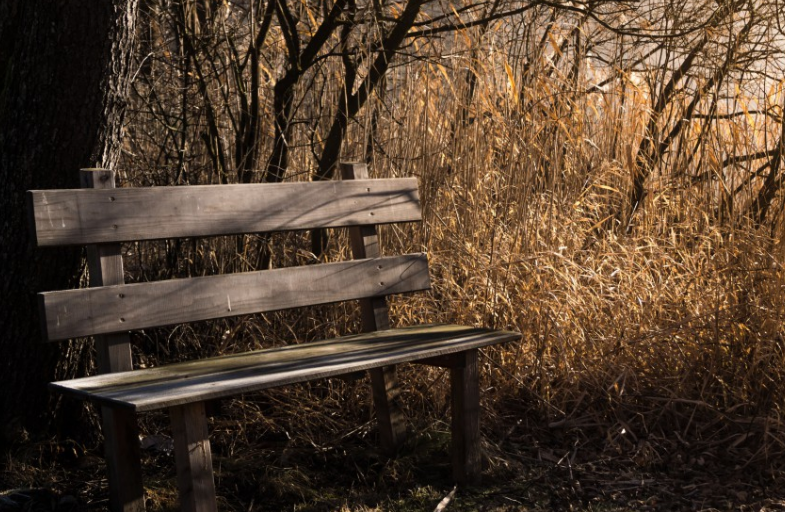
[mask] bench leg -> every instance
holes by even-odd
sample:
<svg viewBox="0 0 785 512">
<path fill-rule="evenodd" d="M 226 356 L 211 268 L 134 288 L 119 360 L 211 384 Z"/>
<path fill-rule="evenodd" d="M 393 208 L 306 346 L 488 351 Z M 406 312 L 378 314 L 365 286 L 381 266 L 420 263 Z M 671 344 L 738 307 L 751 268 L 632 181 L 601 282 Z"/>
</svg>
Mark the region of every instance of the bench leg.
<svg viewBox="0 0 785 512">
<path fill-rule="evenodd" d="M 395 455 L 400 447 L 405 437 L 405 420 L 398 401 L 399 389 L 394 365 L 370 370 L 372 388 L 375 409 L 380 432 L 381 449 L 387 454 L 391 456 Z"/>
<path fill-rule="evenodd" d="M 114 512 L 141 512 L 145 510 L 140 457 L 140 448 L 136 415 L 134 411 L 104 407 L 102 411 L 102 421 L 105 440 L 105 456 L 108 474 L 110 510 Z"/>
<path fill-rule="evenodd" d="M 181 511 L 198 512 L 213 512 L 217 510 L 213 476 L 212 461 L 204 403 L 199 402 L 170 408 L 169 412 L 175 446 L 175 454 L 180 502 Z"/>
<path fill-rule="evenodd" d="M 453 476 L 456 482 L 463 484 L 474 484 L 479 483 L 481 471 L 481 452 L 480 447 L 478 353 L 477 348 L 455 355 L 454 365 L 451 369 L 452 419 L 452 454 Z"/>
</svg>

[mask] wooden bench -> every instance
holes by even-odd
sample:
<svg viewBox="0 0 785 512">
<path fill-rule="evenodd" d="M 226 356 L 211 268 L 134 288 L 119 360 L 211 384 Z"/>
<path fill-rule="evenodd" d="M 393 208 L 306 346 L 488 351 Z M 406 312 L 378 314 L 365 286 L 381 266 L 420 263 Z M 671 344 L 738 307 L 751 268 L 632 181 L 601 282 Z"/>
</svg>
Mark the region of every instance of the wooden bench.
<svg viewBox="0 0 785 512">
<path fill-rule="evenodd" d="M 38 246 L 87 245 L 91 288 L 48 292 L 39 294 L 45 337 L 53 341 L 93 335 L 96 342 L 98 375 L 50 384 L 56 391 L 101 405 L 112 510 L 145 510 L 136 412 L 168 409 L 173 435 L 182 510 L 215 510 L 215 491 L 204 401 L 300 382 L 369 371 L 382 448 L 393 453 L 406 430 L 396 400 L 395 364 L 415 362 L 450 368 L 451 381 L 453 474 L 458 482 L 476 482 L 481 470 L 479 435 L 478 348 L 519 339 L 519 333 L 453 325 L 421 325 L 391 330 L 385 296 L 430 288 L 426 254 L 380 256 L 376 225 L 422 220 L 416 179 L 367 179 L 367 168 L 361 164 L 342 165 L 343 181 L 298 183 L 140 188 L 114 188 L 114 173 L 106 170 L 82 170 L 82 189 L 28 192 Z M 260 271 L 125 285 L 120 243 L 158 239 L 288 231 L 343 227 L 350 228 L 353 260 Z M 129 331 L 355 299 L 360 299 L 363 333 L 322 341 L 197 360 L 148 369 L 133 369 Z"/>
</svg>

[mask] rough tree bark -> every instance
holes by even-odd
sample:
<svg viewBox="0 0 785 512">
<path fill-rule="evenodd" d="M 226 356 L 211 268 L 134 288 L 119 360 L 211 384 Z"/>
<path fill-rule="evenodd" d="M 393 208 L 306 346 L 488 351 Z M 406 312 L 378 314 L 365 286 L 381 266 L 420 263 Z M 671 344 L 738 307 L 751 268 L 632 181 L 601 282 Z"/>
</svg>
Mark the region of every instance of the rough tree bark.
<svg viewBox="0 0 785 512">
<path fill-rule="evenodd" d="M 72 286 L 80 265 L 80 255 L 77 251 L 37 250 L 29 233 L 25 201 L 25 190 L 79 186 L 79 168 L 95 166 L 113 168 L 120 154 L 126 94 L 132 71 L 131 60 L 138 0 L 116 0 L 97 2 L 82 0 L 2 0 L 0 4 L 0 182 L 3 188 L 0 199 L 0 266 L 2 273 L 0 320 L 3 330 L 0 343 L 0 447 L 20 438 L 27 431 L 41 430 L 52 423 L 46 384 L 54 376 L 62 347 L 42 343 L 35 292 Z"/>
</svg>

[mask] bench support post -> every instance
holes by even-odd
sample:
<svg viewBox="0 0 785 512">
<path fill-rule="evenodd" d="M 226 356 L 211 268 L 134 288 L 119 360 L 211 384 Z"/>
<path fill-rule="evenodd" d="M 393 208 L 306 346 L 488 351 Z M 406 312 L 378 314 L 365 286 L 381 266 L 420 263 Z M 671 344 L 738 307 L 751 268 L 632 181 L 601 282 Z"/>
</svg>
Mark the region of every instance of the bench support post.
<svg viewBox="0 0 785 512">
<path fill-rule="evenodd" d="M 113 512 L 144 512 L 145 508 L 140 459 L 140 449 L 136 416 L 135 411 L 102 407 L 102 423 L 105 440 L 105 454 L 109 484 L 110 508 Z"/>
<path fill-rule="evenodd" d="M 398 403 L 399 389 L 394 365 L 370 370 L 370 374 L 373 393 L 373 399 L 380 435 L 381 450 L 389 456 L 394 456 L 403 441 L 405 433 L 405 420 Z"/>
<path fill-rule="evenodd" d="M 480 447 L 479 406 L 478 350 L 474 349 L 456 354 L 454 365 L 450 370 L 451 376 L 452 411 L 452 454 L 453 476 L 456 482 L 463 484 L 478 484 L 481 472 L 481 451 Z"/>
<path fill-rule="evenodd" d="M 189 512 L 213 512 L 217 511 L 216 504 L 215 487 L 213 477 L 212 461 L 204 403 L 198 402 L 193 404 L 171 407 L 169 411 L 172 430 L 175 446 L 175 454 L 180 502 L 180 509 Z"/>
</svg>

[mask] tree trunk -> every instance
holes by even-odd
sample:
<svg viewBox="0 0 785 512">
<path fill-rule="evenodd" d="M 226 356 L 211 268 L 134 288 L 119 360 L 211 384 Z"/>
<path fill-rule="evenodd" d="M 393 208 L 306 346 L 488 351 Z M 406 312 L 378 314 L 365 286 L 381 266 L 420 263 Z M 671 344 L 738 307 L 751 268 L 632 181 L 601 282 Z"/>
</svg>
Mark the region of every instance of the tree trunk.
<svg viewBox="0 0 785 512">
<path fill-rule="evenodd" d="M 25 190 L 69 187 L 78 188 L 79 182 L 78 169 L 86 167 L 114 167 L 120 155 L 124 113 L 131 72 L 131 60 L 138 0 L 117 0 L 98 2 L 83 0 L 3 0 L 0 4 L 0 180 L 3 190 L 0 200 L 0 267 L 3 271 L 0 316 L 3 334 L 0 338 L 0 413 L 0 445 L 17 440 L 27 432 L 41 430 L 51 424 L 50 400 L 46 385 L 54 376 L 63 347 L 42 343 L 35 292 L 75 286 L 81 258 L 77 250 L 36 250 L 28 225 L 25 201 Z"/>
</svg>

